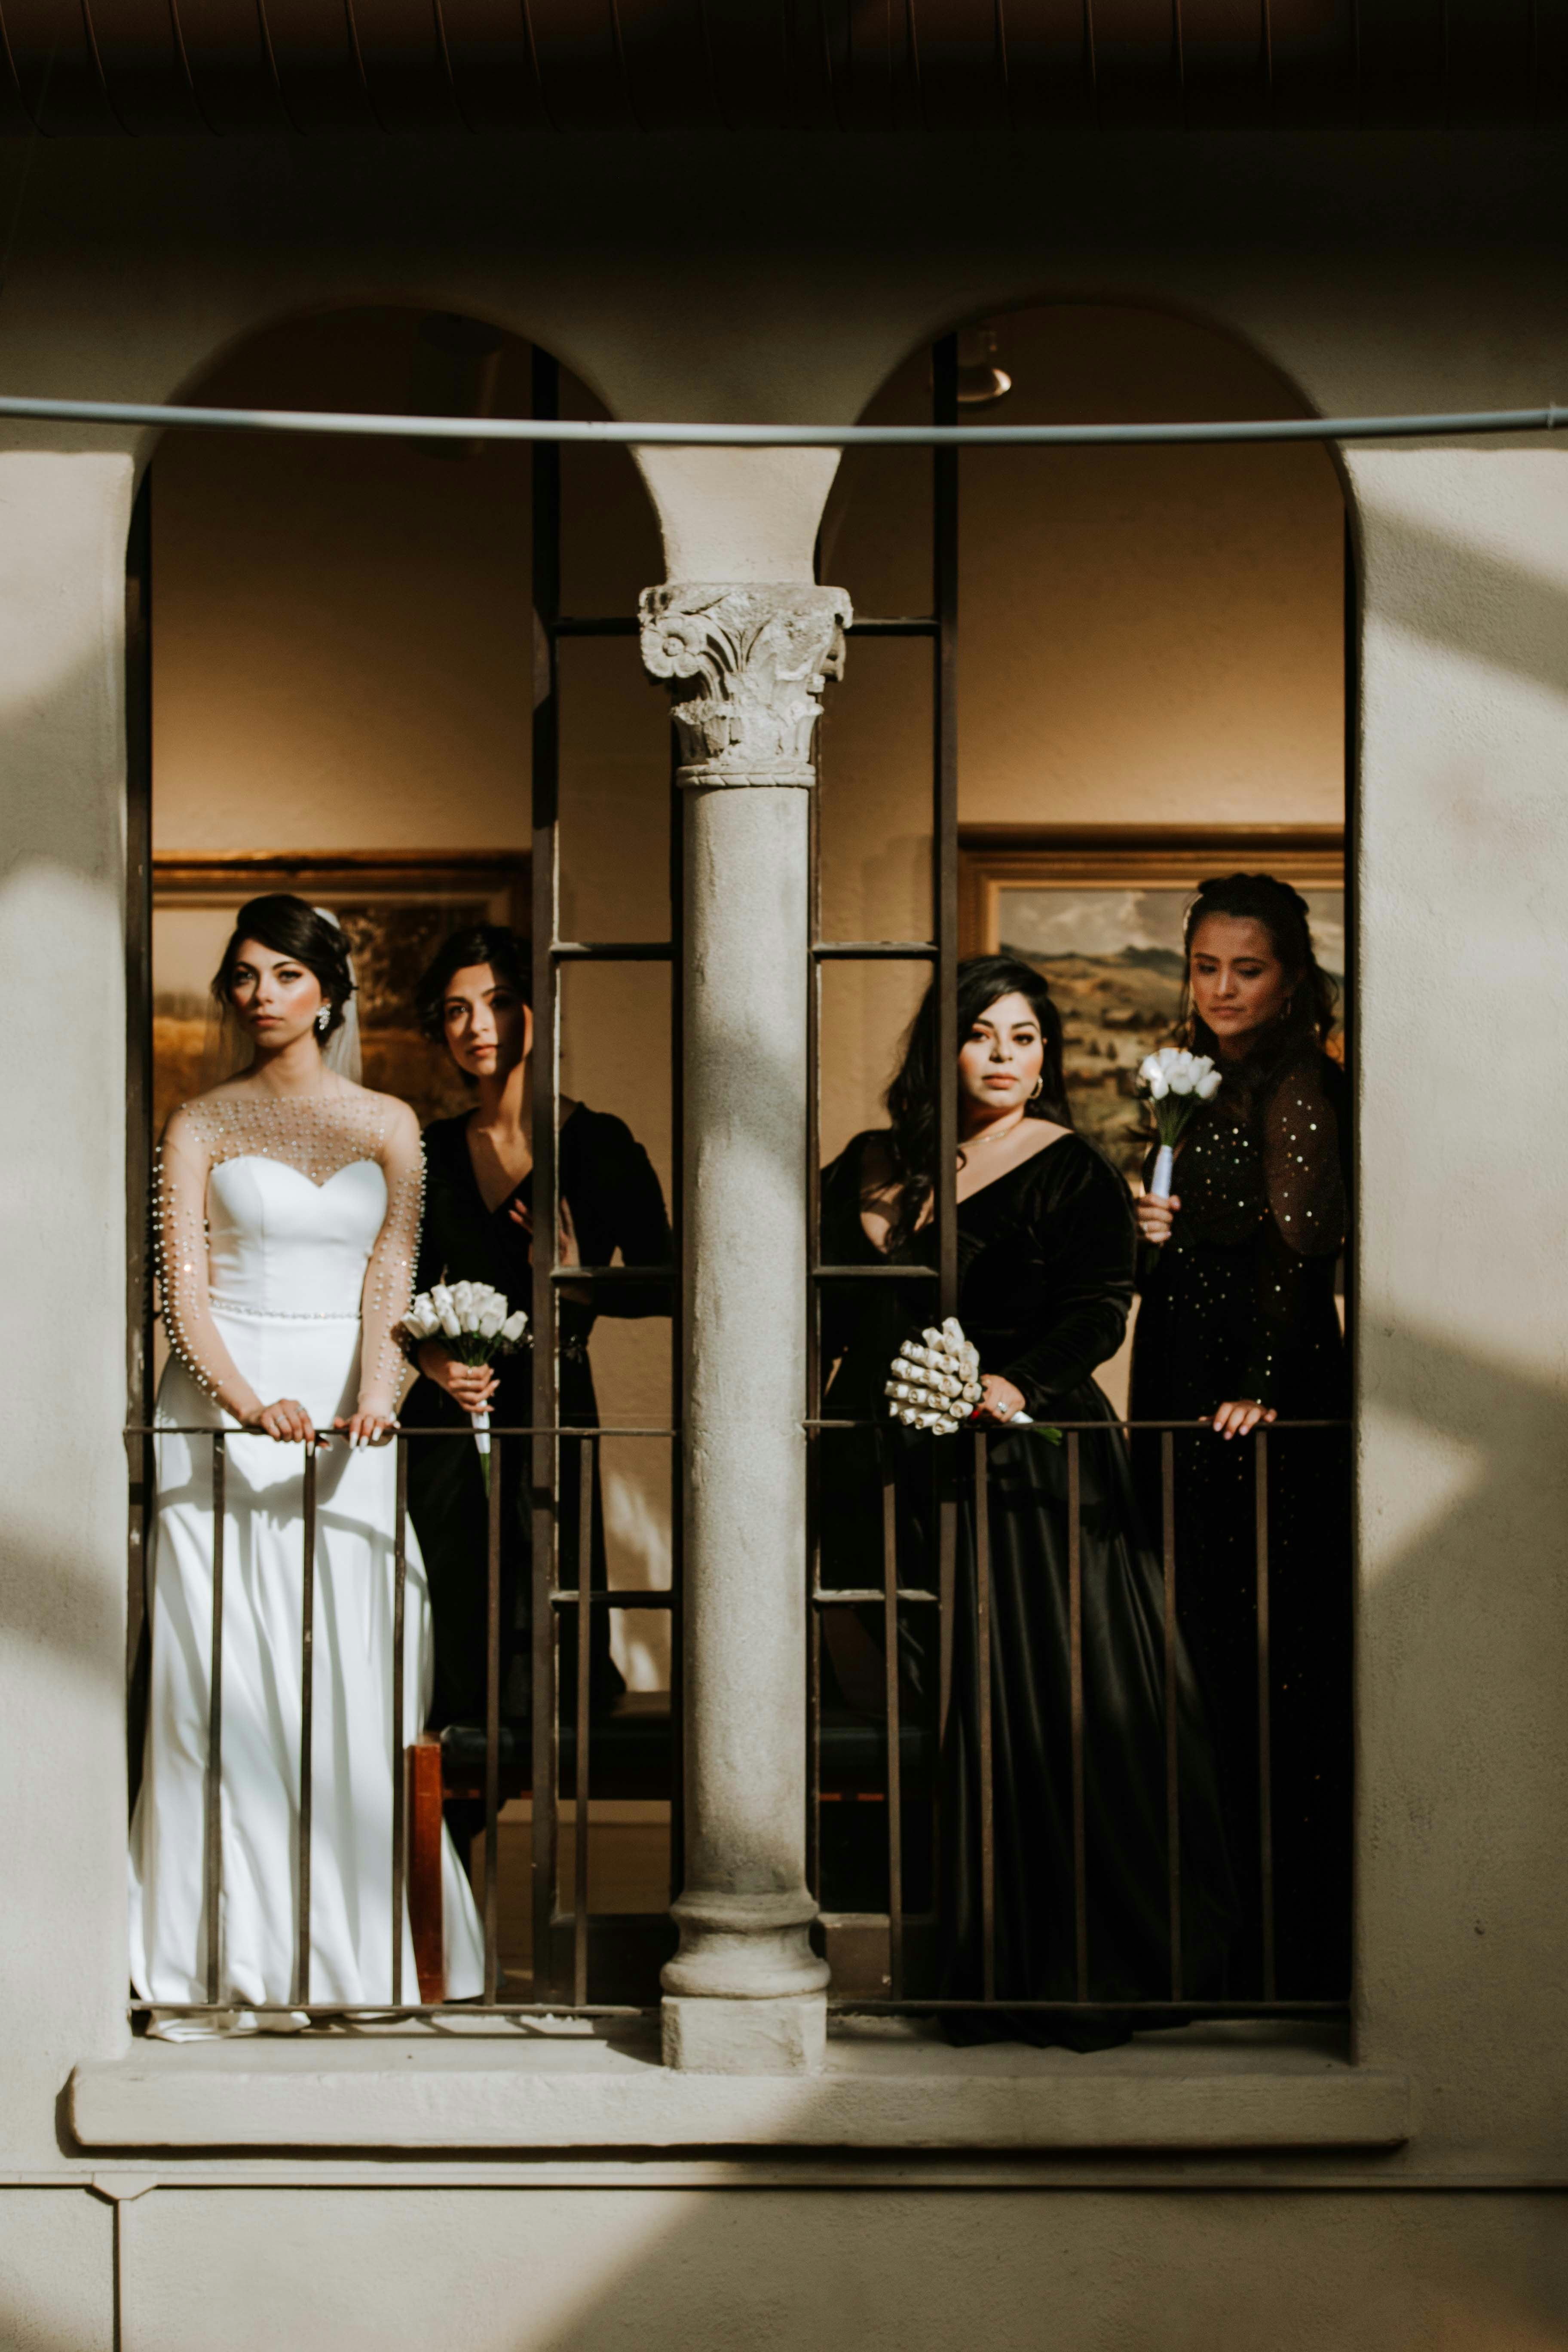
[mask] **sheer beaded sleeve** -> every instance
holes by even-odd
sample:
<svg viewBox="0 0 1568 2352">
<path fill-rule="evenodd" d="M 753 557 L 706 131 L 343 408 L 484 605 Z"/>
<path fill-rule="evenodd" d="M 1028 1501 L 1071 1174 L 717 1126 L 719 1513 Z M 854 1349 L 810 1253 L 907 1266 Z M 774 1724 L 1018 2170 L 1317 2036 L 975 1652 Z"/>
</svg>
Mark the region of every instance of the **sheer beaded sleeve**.
<svg viewBox="0 0 1568 2352">
<path fill-rule="evenodd" d="M 1258 1297 L 1252 1351 L 1243 1394 L 1263 1403 L 1271 1403 L 1280 1361 L 1300 1324 L 1310 1261 L 1335 1256 L 1343 1244 L 1347 1222 L 1347 1202 L 1339 1121 L 1324 1085 L 1321 1061 L 1315 1056 L 1284 1072 L 1263 1106 L 1260 1138 L 1268 1210 L 1258 1232 Z"/>
<path fill-rule="evenodd" d="M 416 1117 L 406 1104 L 387 1098 L 388 1114 L 376 1156 L 385 1180 L 389 1205 L 367 1265 L 362 1303 L 362 1351 L 358 1405 L 360 1410 L 391 1413 L 405 1378 L 405 1358 L 396 1328 L 411 1305 L 419 1241 L 426 1164 Z"/>
<path fill-rule="evenodd" d="M 204 1392 L 242 1423 L 259 1409 L 261 1402 L 239 1374 L 219 1334 L 211 1314 L 205 1194 L 208 1175 L 214 1160 L 213 1140 L 193 1106 L 182 1106 L 170 1117 L 159 1146 L 155 1168 L 154 1219 L 158 1280 L 164 1331 L 172 1351 Z"/>
</svg>

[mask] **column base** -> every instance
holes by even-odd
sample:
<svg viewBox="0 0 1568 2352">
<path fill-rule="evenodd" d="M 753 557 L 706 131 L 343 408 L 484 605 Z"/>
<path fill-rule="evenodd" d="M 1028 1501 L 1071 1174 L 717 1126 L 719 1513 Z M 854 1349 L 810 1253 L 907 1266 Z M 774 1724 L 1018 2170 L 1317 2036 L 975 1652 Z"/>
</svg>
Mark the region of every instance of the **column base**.
<svg viewBox="0 0 1568 2352">
<path fill-rule="evenodd" d="M 666 1995 L 661 2005 L 662 2063 L 670 2069 L 713 2074 L 749 2075 L 809 2075 L 821 2072 L 826 2050 L 826 1996 L 821 1994 L 751 2000 Z"/>
</svg>

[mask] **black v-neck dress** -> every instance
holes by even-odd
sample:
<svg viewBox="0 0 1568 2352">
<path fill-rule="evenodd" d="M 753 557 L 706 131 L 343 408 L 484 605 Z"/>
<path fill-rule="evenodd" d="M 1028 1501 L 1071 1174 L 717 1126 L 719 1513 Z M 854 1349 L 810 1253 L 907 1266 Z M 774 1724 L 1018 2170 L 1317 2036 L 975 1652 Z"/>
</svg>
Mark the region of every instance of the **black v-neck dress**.
<svg viewBox="0 0 1568 2352">
<path fill-rule="evenodd" d="M 434 1621 L 435 1679 L 432 1727 L 485 1720 L 488 1508 L 479 1455 L 474 1445 L 449 1440 L 409 1448 L 409 1507 L 426 1567 Z M 670 1228 L 658 1180 L 645 1152 L 623 1120 L 577 1104 L 562 1124 L 558 1142 L 558 1179 L 584 1265 L 669 1265 L 672 1255 Z M 441 1279 L 487 1281 L 531 1313 L 531 1236 L 508 1214 L 513 1201 L 531 1204 L 531 1171 L 495 1210 L 487 1208 L 473 1168 L 465 1115 L 432 1123 L 425 1131 L 426 1189 L 416 1280 L 421 1292 Z M 513 1440 L 499 1448 L 502 1479 L 502 1705 L 510 1720 L 529 1713 L 531 1528 L 528 1440 Z M 559 1408 L 563 1425 L 596 1427 L 599 1415 L 587 1346 L 596 1314 L 637 1318 L 670 1313 L 670 1281 L 658 1278 L 598 1286 L 595 1307 L 563 1297 L 558 1302 Z M 560 1446 L 557 1518 L 561 1581 L 574 1582 L 580 1517 L 580 1443 L 564 1439 Z M 496 1363 L 500 1387 L 489 1410 L 498 1428 L 532 1423 L 532 1353 L 527 1347 Z M 423 1377 L 411 1389 L 399 1417 L 410 1428 L 466 1428 L 469 1418 L 446 1391 Z M 609 1612 L 595 1610 L 594 1692 L 601 1703 L 622 1685 L 609 1655 Z M 606 1575 L 601 1495 L 596 1474 L 593 1488 L 593 1584 L 603 1589 Z M 575 1653 L 575 1612 L 566 1612 L 561 1643 L 562 1688 L 569 1692 Z"/>
<path fill-rule="evenodd" d="M 1016 1383 L 1036 1420 L 1092 1422 L 1080 1442 L 1085 1854 L 1089 1999 L 1105 2006 L 1171 1997 L 1163 1577 L 1139 1521 L 1125 1441 L 1092 1374 L 1120 1346 L 1131 1298 L 1136 1233 L 1125 1183 L 1087 1140 L 1070 1133 L 973 1194 L 958 1206 L 959 1318 L 987 1370 Z M 1027 1429 L 989 1437 L 996 1989 L 999 2000 L 1077 1999 L 1067 1449 Z M 983 1994 L 980 1750 L 972 1443 L 913 1433 L 889 1420 L 883 1384 L 899 1341 L 934 1318 L 931 1284 L 887 1280 L 825 1286 L 823 1363 L 832 1364 L 824 1416 L 868 1416 L 874 1429 L 823 1435 L 825 1582 L 865 1588 L 881 1583 L 881 1483 L 889 1469 L 896 1487 L 901 1582 L 934 1591 L 938 1575 L 935 1497 L 939 1480 L 956 1485 L 958 1524 L 952 1703 L 942 1756 L 938 1899 L 941 1993 L 971 2000 Z M 1219 1991 L 1236 1910 L 1211 1748 L 1195 1684 L 1178 1641 L 1176 1669 L 1183 1999 Z M 880 1257 L 860 1223 L 862 1134 L 825 1173 L 822 1249 L 826 1264 L 872 1264 Z M 934 1719 L 939 1664 L 937 1611 L 910 1604 L 901 1614 L 900 1641 L 911 1706 Z M 1006 2011 L 983 2021 L 952 2012 L 951 2032 L 1086 2045 L 1120 2036 L 1085 2022 Z M 932 1261 L 931 1228 L 915 1236 L 910 1262 Z"/>
</svg>

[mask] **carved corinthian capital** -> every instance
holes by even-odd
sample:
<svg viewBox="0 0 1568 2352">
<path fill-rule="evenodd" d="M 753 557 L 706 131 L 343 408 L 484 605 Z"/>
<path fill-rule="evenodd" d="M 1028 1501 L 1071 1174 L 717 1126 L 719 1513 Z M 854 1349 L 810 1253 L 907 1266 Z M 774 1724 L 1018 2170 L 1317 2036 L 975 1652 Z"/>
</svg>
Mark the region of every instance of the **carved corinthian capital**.
<svg viewBox="0 0 1568 2352">
<path fill-rule="evenodd" d="M 845 624 L 852 617 L 849 597 L 841 589 L 808 584 L 666 584 L 644 590 L 640 602 L 642 656 L 651 675 L 671 680 L 683 757 L 679 780 L 688 786 L 810 786 L 813 782 L 812 739 L 825 682 L 842 676 Z"/>
</svg>

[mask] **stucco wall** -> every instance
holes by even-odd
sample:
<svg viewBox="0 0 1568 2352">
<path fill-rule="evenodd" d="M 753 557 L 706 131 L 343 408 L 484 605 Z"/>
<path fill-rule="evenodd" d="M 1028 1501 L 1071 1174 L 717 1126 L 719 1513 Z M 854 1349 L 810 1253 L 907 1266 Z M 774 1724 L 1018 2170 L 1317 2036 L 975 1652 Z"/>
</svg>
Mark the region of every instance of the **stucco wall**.
<svg viewBox="0 0 1568 2352">
<path fill-rule="evenodd" d="M 427 2226 L 397 2191 L 359 2189 L 351 2228 L 331 2200 L 226 2190 L 225 2220 L 161 2189 L 121 2216 L 122 2343 L 309 2341 L 295 2296 L 331 2321 L 333 2340 L 586 2344 L 748 2337 L 876 2340 L 874 2288 L 892 2298 L 902 2342 L 949 2343 L 969 2327 L 1066 2344 L 1552 2344 L 1568 2323 L 1559 2208 L 1526 2191 L 1567 2178 L 1563 2042 L 1563 1584 L 1561 1093 L 1554 1086 L 1559 906 L 1568 877 L 1560 780 L 1567 496 L 1561 452 L 1500 446 L 1392 451 L 1352 458 L 1368 605 L 1363 717 L 1361 1708 L 1359 2051 L 1415 2079 L 1416 2137 L 1370 2177 L 1432 2180 L 1426 2195 L 1205 2195 L 1191 2166 L 1168 2195 L 1088 2194 L 702 2199 L 435 2196 Z M 1323 411 L 1535 401 L 1568 380 L 1561 260 L 1517 238 L 1553 215 L 1554 158 L 1529 142 L 1410 137 L 1368 142 L 1183 140 L 1052 145 L 682 143 L 655 150 L 583 142 L 526 152 L 453 142 L 41 151 L 31 162 L 0 314 L 0 371 L 10 386 L 166 397 L 269 316 L 368 299 L 475 310 L 547 341 L 621 414 L 855 415 L 907 351 L 949 319 L 1049 293 L 1176 304 L 1242 334 Z M 122 2048 L 121 1281 L 117 614 L 130 450 L 32 433 L 62 457 L 0 457 L 7 817 L 3 896 L 10 1273 L 0 1573 L 8 1803 L 0 1822 L 3 2160 L 46 2178 L 70 2162 L 55 2105 L 72 2060 Z M 80 2189 L 0 2192 L 14 2341 L 90 2345 L 115 2291 L 102 2210 Z M 670 540 L 712 566 L 805 562 L 825 478 L 820 463 L 688 460 L 657 478 Z M 37 2198 L 59 2199 L 58 2236 L 28 2220 Z"/>
</svg>

